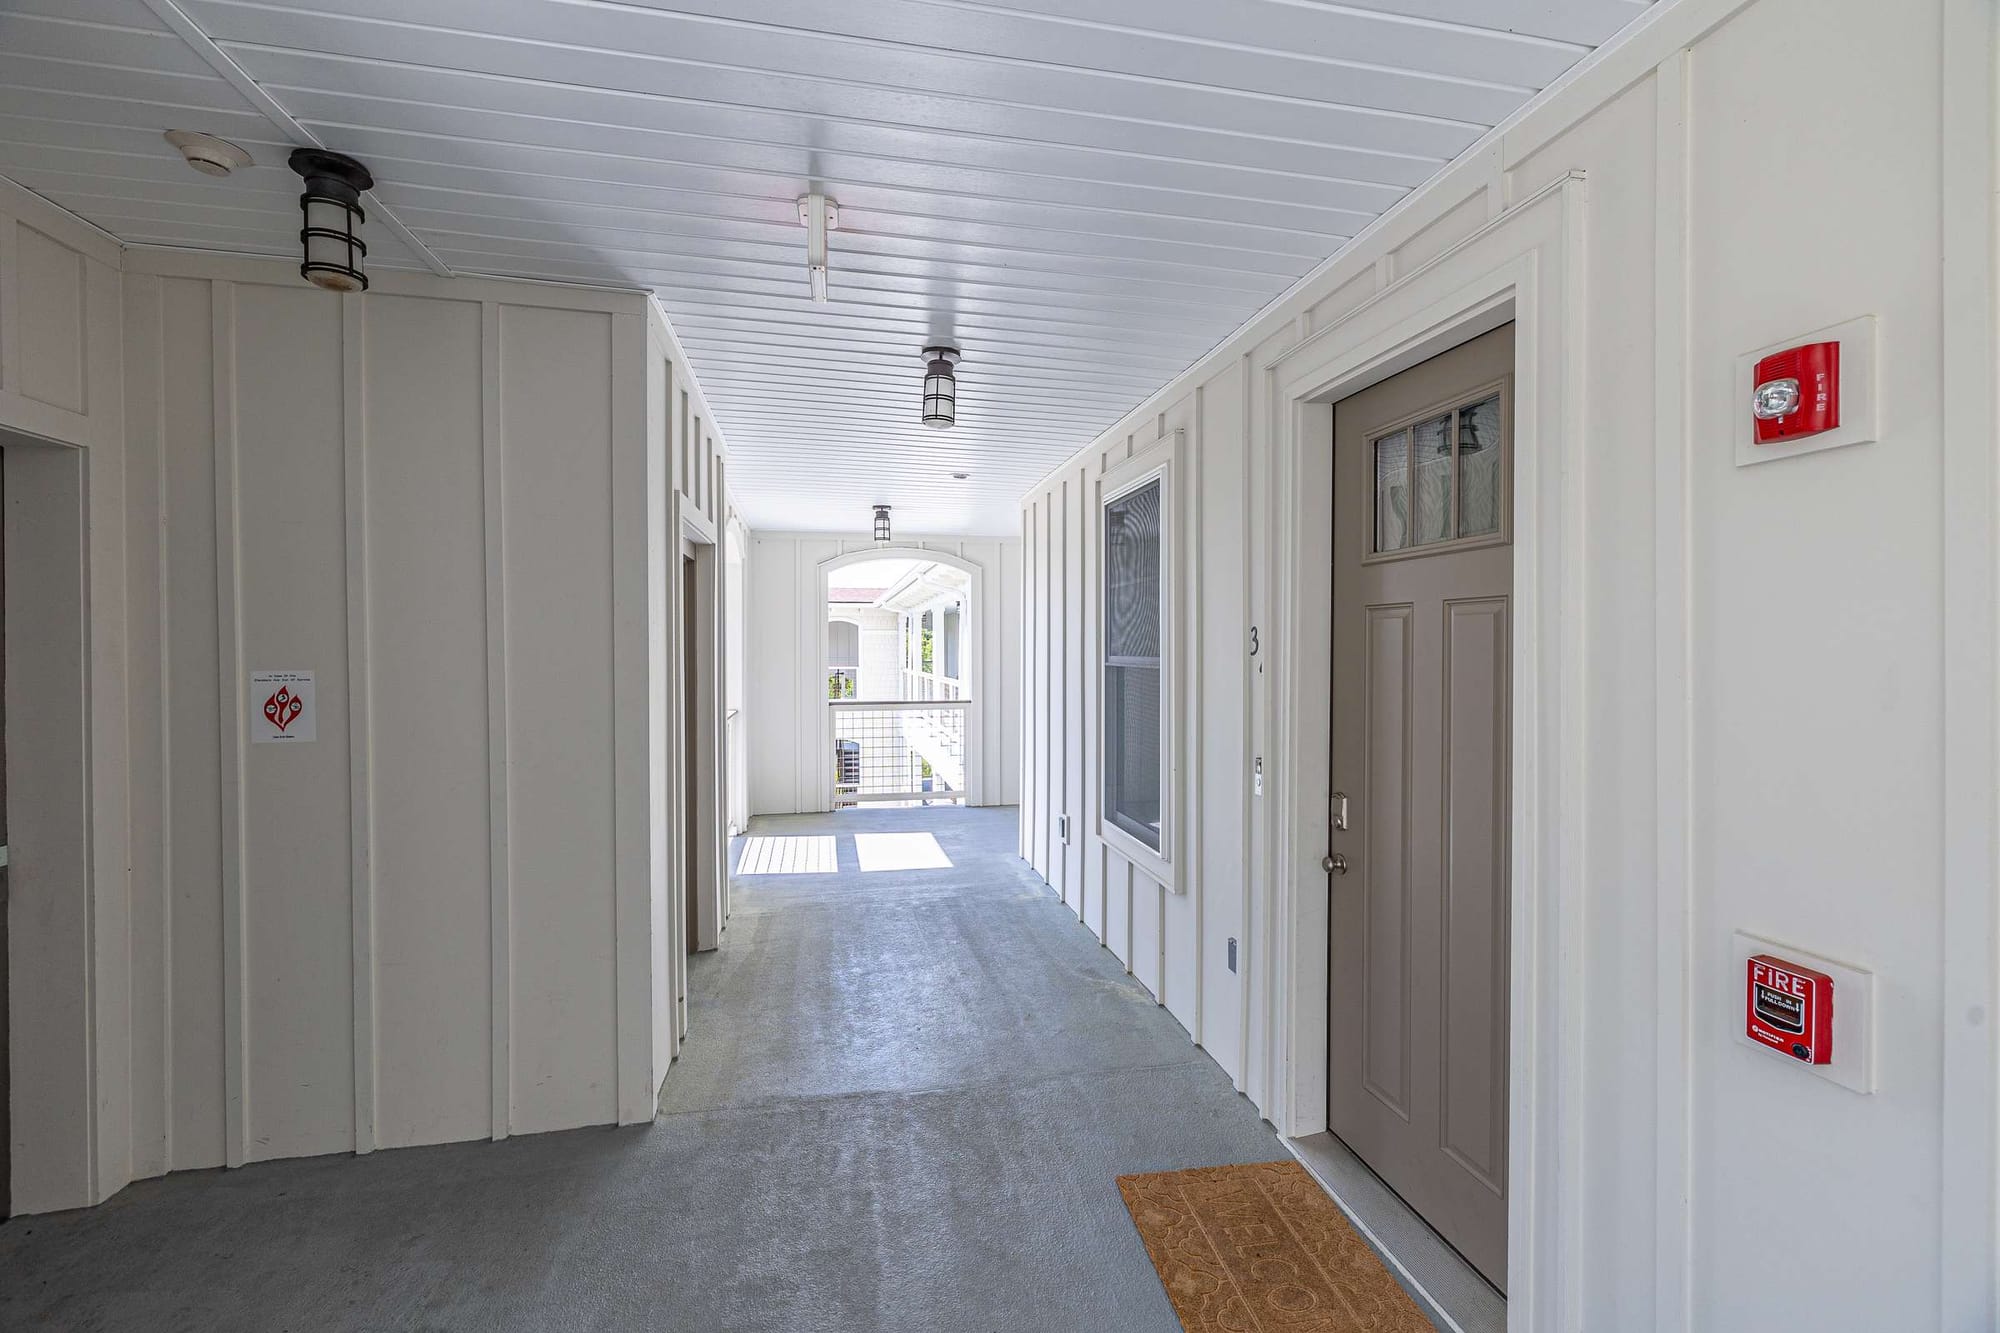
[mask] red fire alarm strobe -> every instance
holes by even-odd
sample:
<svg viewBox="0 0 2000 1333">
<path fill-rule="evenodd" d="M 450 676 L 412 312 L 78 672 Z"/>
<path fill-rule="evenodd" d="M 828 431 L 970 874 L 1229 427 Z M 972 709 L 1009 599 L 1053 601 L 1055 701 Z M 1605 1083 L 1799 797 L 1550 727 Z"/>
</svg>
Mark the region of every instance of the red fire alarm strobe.
<svg viewBox="0 0 2000 1333">
<path fill-rule="evenodd" d="M 1809 1064 L 1828 1064 L 1832 1058 L 1833 979 L 1827 974 L 1762 953 L 1747 959 L 1746 1034 L 1751 1040 Z"/>
<path fill-rule="evenodd" d="M 1840 342 L 1826 341 L 1786 349 L 1758 360 L 1754 372 L 1753 411 L 1756 443 L 1761 444 L 1788 441 L 1833 430 L 1840 425 L 1840 399 L 1839 386 Z"/>
</svg>

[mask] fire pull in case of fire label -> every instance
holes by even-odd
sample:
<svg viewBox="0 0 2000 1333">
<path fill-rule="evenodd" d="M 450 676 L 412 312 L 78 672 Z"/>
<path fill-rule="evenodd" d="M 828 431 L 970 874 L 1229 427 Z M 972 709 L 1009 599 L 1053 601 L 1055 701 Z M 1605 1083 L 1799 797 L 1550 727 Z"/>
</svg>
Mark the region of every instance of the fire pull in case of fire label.
<svg viewBox="0 0 2000 1333">
<path fill-rule="evenodd" d="M 1823 1065 L 1832 1060 L 1833 1002 L 1833 977 L 1765 953 L 1748 958 L 1746 984 L 1746 1035 L 1755 1042 L 1808 1064 Z"/>
</svg>

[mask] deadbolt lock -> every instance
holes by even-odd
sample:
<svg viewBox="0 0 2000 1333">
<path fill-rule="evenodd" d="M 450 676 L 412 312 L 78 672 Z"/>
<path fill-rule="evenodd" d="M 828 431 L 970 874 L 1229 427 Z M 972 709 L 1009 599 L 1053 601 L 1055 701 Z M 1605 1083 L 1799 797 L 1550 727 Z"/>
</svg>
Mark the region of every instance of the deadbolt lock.
<svg viewBox="0 0 2000 1333">
<path fill-rule="evenodd" d="M 1322 858 L 1321 865 L 1324 872 L 1331 874 L 1346 874 L 1348 868 L 1345 856 L 1337 853 L 1330 853 Z"/>
</svg>

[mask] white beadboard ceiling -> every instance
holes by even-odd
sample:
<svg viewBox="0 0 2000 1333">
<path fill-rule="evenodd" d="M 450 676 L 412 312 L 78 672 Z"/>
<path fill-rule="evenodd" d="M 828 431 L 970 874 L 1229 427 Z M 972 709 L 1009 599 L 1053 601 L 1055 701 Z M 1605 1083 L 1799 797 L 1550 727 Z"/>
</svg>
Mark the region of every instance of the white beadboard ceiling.
<svg viewBox="0 0 2000 1333">
<path fill-rule="evenodd" d="M 129 242 L 293 255 L 298 221 L 287 149 L 308 136 L 366 161 L 380 183 L 367 234 L 373 264 L 636 286 L 654 291 L 679 330 L 731 449 L 731 491 L 753 528 L 859 531 L 884 501 L 901 532 L 1014 533 L 1025 489 L 1646 9 L 1641 0 L 514 0 L 0 0 L 0 171 Z M 810 302 L 795 198 L 817 187 L 839 203 L 828 304 Z M 939 433 L 917 422 L 923 345 L 960 346 L 959 426 Z M 159 136 L 165 128 L 203 129 L 246 147 L 257 164 L 221 182 L 193 174 Z"/>
</svg>

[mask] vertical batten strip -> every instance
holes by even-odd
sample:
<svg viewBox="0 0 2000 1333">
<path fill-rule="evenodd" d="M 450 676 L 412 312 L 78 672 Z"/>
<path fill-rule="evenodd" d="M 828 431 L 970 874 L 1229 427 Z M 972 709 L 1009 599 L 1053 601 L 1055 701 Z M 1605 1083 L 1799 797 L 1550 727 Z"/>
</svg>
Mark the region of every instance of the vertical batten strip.
<svg viewBox="0 0 2000 1333">
<path fill-rule="evenodd" d="M 251 1136 L 245 951 L 247 850 L 245 844 L 242 633 L 240 624 L 241 584 L 238 509 L 235 348 L 235 283 L 217 280 L 211 289 L 212 401 L 215 453 L 219 727 L 224 1013 L 224 1162 L 229 1167 L 243 1166 Z"/>
<path fill-rule="evenodd" d="M 366 489 L 365 304 L 360 294 L 342 296 L 342 420 L 345 479 L 347 645 L 348 649 L 353 1060 L 354 1064 L 354 1144 L 356 1153 L 372 1152 L 376 1142 L 378 1052 L 374 944 L 372 733 L 370 690 Z"/>
<path fill-rule="evenodd" d="M 1187 526 L 1176 548 L 1186 553 L 1179 564 L 1186 588 L 1187 612 L 1184 621 L 1182 678 L 1185 683 L 1185 781 L 1177 785 L 1189 794 L 1181 825 L 1184 835 L 1177 882 L 1188 896 L 1192 927 L 1190 1037 L 1194 1044 L 1203 1045 L 1205 990 L 1205 882 L 1202 852 L 1206 776 L 1202 670 L 1204 600 L 1200 568 L 1193 557 L 1202 533 L 1202 475 L 1206 387 L 1197 386 L 1192 397 L 1189 429 L 1184 437 L 1185 455 L 1178 469 L 1181 487 L 1188 498 Z M 1165 963 L 1163 958 L 1161 971 L 1164 992 Z M 1164 923 L 1161 934 L 1164 949 Z"/>
<path fill-rule="evenodd" d="M 1062 720 L 1062 656 L 1056 652 L 1056 580 L 1063 562 L 1057 525 L 1062 513 L 1062 483 L 1058 479 L 1041 498 L 1038 543 L 1042 557 L 1040 604 L 1036 625 L 1038 683 L 1040 734 L 1036 739 L 1042 796 L 1042 820 L 1035 834 L 1036 852 L 1042 859 L 1042 874 L 1059 899 L 1083 921 L 1082 905 L 1056 865 L 1058 826 L 1055 821 L 1062 815 L 1062 787 L 1056 767 L 1062 758 L 1056 746 L 1063 735 L 1056 729 Z"/>
<path fill-rule="evenodd" d="M 1021 858 L 1033 865 L 1035 829 L 1046 815 L 1044 795 L 1034 773 L 1040 751 L 1034 729 L 1042 703 L 1035 684 L 1041 646 L 1039 630 L 1035 619 L 1037 604 L 1033 592 L 1040 562 L 1039 537 L 1040 496 L 1031 496 L 1022 511 L 1023 544 L 1021 706 L 1020 815 L 1017 830 L 1017 843 Z"/>
<path fill-rule="evenodd" d="M 611 315 L 610 424 L 610 507 L 611 669 L 612 750 L 609 776 L 612 794 L 613 914 L 612 931 L 616 1118 L 623 1125 L 652 1119 L 650 940 L 650 821 L 648 733 L 641 725 L 620 725 L 618 720 L 647 717 L 649 610 L 646 585 L 649 560 L 667 555 L 650 551 L 647 537 L 645 324 L 638 314 Z"/>
<path fill-rule="evenodd" d="M 512 960 L 510 819 L 511 811 L 508 753 L 509 709 L 506 664 L 507 603 L 505 573 L 505 500 L 501 382 L 501 306 L 488 300 L 481 306 L 481 417 L 485 537 L 488 729 L 491 1035 L 491 1137 L 499 1141 L 511 1131 L 511 964 Z"/>
<path fill-rule="evenodd" d="M 92 1033 L 91 1070 L 96 1107 L 90 1180 L 101 1198 L 131 1181 L 132 1089 L 130 835 L 127 734 L 120 725 L 99 727 L 89 719 L 86 755 L 95 812 L 90 831 L 90 992 Z M 76 297 L 84 317 L 84 342 L 79 349 L 80 411 L 90 413 L 92 345 L 102 348 L 113 396 L 121 389 L 124 374 L 119 278 L 111 266 L 87 257 L 80 261 Z M 84 461 L 85 493 L 107 515 L 123 515 L 126 507 L 124 470 L 108 461 L 119 457 L 120 409 L 99 410 L 86 424 L 90 455 Z M 124 533 L 119 523 L 93 524 L 88 538 L 86 600 L 125 604 Z M 101 642 L 93 646 L 88 665 L 92 690 L 128 699 L 123 652 L 105 653 Z M 130 725 L 126 704 L 118 705 L 117 722 Z M 116 878 L 99 890 L 99 869 Z"/>
<path fill-rule="evenodd" d="M 19 310 L 18 219 L 10 212 L 0 211 L 0 391 L 18 392 L 21 376 L 20 367 Z"/>
<path fill-rule="evenodd" d="M 716 870 L 719 898 L 718 931 L 726 930 L 731 912 L 731 877 L 728 869 L 730 804 L 733 779 L 733 758 L 729 741 L 728 721 L 731 668 L 728 621 L 728 580 L 729 520 L 726 478 L 727 454 L 717 454 L 713 484 L 715 540 L 715 664 L 714 709 L 717 721 L 717 758 L 715 781 L 717 796 L 716 836 L 718 849 Z"/>
<path fill-rule="evenodd" d="M 665 491 L 665 530 L 663 534 L 664 589 L 666 660 L 664 664 L 667 754 L 664 769 L 669 787 L 665 802 L 665 865 L 661 872 L 666 878 L 668 954 L 672 1018 L 670 1047 L 677 1059 L 688 1029 L 688 948 L 685 936 L 686 908 L 685 892 L 676 892 L 685 862 L 684 806 L 678 798 L 685 756 L 684 717 L 678 685 L 683 666 L 684 588 L 681 565 L 681 535 L 680 464 L 689 427 L 685 368 L 668 357 L 664 369 L 664 413 L 666 437 L 663 443 L 663 484 Z"/>
<path fill-rule="evenodd" d="M 1022 738 L 1018 776 L 1023 816 L 1019 833 L 1022 859 L 1033 862 L 1035 830 L 1049 817 L 1045 790 L 1038 776 L 1041 744 L 1036 728 L 1046 702 L 1037 682 L 1042 650 L 1042 632 L 1036 617 L 1039 605 L 1035 591 L 1045 557 L 1041 547 L 1040 518 L 1043 502 L 1038 495 L 1023 512 L 1023 555 L 1020 582 L 1021 621 L 1024 627 L 1019 671 L 1021 702 L 1019 722 Z"/>
<path fill-rule="evenodd" d="M 151 376 L 150 428 L 154 433 L 158 510 L 155 523 L 158 679 L 155 693 L 159 703 L 159 816 L 161 823 L 159 851 L 160 945 L 161 1120 L 160 1167 L 162 1174 L 175 1168 L 174 1072 L 175 1068 L 173 963 L 174 845 L 173 835 L 172 622 L 168 434 L 165 428 L 165 303 L 160 282 L 156 277 L 147 284 L 154 303 L 148 330 L 150 345 L 143 349 Z"/>
<path fill-rule="evenodd" d="M 171 1087 L 168 940 L 171 919 L 166 892 L 167 807 L 162 799 L 166 735 L 164 600 L 162 416 L 157 409 L 160 392 L 160 295 L 157 277 L 137 274 L 125 285 L 122 342 L 128 412 L 124 437 L 127 484 L 123 517 L 126 548 L 128 663 L 130 908 L 126 945 L 130 958 L 131 1177 L 163 1175 L 171 1161 L 167 1146 Z"/>
<path fill-rule="evenodd" d="M 1254 850 L 1258 835 L 1254 824 L 1253 785 L 1240 776 L 1250 772 L 1255 753 L 1255 678 L 1268 649 L 1268 637 L 1263 638 L 1257 660 L 1246 665 L 1240 703 L 1239 749 L 1236 758 L 1239 777 L 1239 866 L 1237 1007 L 1238 1011 L 1238 1041 L 1233 1082 L 1237 1092 L 1250 1093 L 1251 1052 L 1252 977 L 1262 965 L 1261 949 L 1251 958 L 1253 903 L 1256 896 Z M 1252 445 L 1254 387 L 1257 380 L 1249 351 L 1239 357 L 1240 434 L 1246 465 L 1253 471 L 1240 490 L 1237 530 L 1243 534 L 1241 602 L 1250 628 L 1255 630 L 1259 619 L 1254 599 L 1254 552 L 1250 535 L 1258 530 L 1252 519 L 1256 448 Z"/>
<path fill-rule="evenodd" d="M 701 553 L 701 582 L 705 603 L 701 622 L 707 641 L 703 646 L 703 660 L 709 670 L 704 693 L 702 724 L 704 744 L 710 759 L 710 781 L 700 786 L 705 892 L 710 898 L 715 944 L 718 948 L 727 923 L 727 886 L 726 787 L 727 780 L 725 627 L 724 622 L 726 594 L 725 537 L 718 522 L 713 531 L 714 538 Z M 711 480 L 722 459 L 719 454 L 711 454 Z"/>
<path fill-rule="evenodd" d="M 989 804 L 1009 805 L 1005 772 L 1004 755 L 1017 743 L 1010 723 L 1016 711 L 1008 692 L 1003 649 L 1005 638 L 1001 631 L 1010 582 L 1009 553 L 1003 540 L 991 543 L 993 573 L 992 588 L 985 607 L 979 610 L 981 651 L 989 663 L 987 692 L 995 705 L 988 712 L 988 734 L 995 742 L 987 746 L 988 758 L 984 766 Z"/>
<path fill-rule="evenodd" d="M 794 603 L 798 610 L 794 618 L 794 653 L 810 652 L 816 669 L 799 682 L 793 694 L 800 708 L 800 759 L 795 765 L 795 782 L 802 784 L 795 809 L 803 811 L 831 811 L 834 805 L 825 767 L 817 757 L 831 752 L 830 713 L 822 706 L 826 686 L 818 677 L 824 658 L 825 579 L 804 542 L 793 543 Z"/>
<path fill-rule="evenodd" d="M 1657 770 L 1655 824 L 1658 1123 L 1655 1164 L 1657 1329 L 1689 1328 L 1692 1238 L 1689 1232 L 1693 1067 L 1688 979 L 1691 967 L 1693 758 L 1692 750 L 1691 451 L 1688 435 L 1689 343 L 1687 52 L 1675 51 L 1655 72 L 1656 120 L 1655 330 L 1654 552 L 1656 665 L 1655 736 Z"/>
<path fill-rule="evenodd" d="M 979 632 L 978 618 L 985 596 L 983 581 L 985 566 L 974 560 L 969 574 L 968 595 L 973 609 L 967 614 L 962 607 L 960 635 L 961 669 L 968 690 L 965 714 L 965 747 L 963 757 L 964 809 L 984 805 L 985 783 L 982 767 L 985 748 L 985 720 L 984 671 L 978 655 L 984 637 Z M 943 551 L 962 560 L 965 556 L 964 542 L 941 543 Z M 938 623 L 941 631 L 942 613 Z"/>
<path fill-rule="evenodd" d="M 1054 809 L 1060 812 L 1069 810 L 1067 729 L 1068 679 L 1069 669 L 1066 616 L 1058 612 L 1066 603 L 1070 482 L 1066 479 L 1051 493 L 1049 586 L 1044 611 L 1048 624 L 1047 667 L 1048 695 L 1048 783 Z M 1043 832 L 1045 861 L 1064 898 L 1072 902 L 1082 920 L 1084 911 L 1080 887 L 1071 883 L 1068 848 L 1059 840 L 1059 831 L 1045 821 Z"/>
<path fill-rule="evenodd" d="M 670 576 L 667 580 L 668 658 L 666 665 L 668 758 L 666 768 L 671 786 L 667 803 L 667 820 L 668 950 L 675 973 L 675 1020 L 677 1040 L 686 1033 L 686 963 L 691 943 L 687 935 L 688 895 L 695 891 L 686 873 L 688 837 L 683 785 L 690 780 L 687 759 L 689 741 L 685 709 L 686 669 L 685 629 L 687 616 L 683 528 L 688 501 L 676 482 L 669 490 L 668 521 L 664 556 Z M 685 454 L 683 449 L 676 451 L 669 440 L 669 457 Z"/>
<path fill-rule="evenodd" d="M 1953 720 L 1943 741 L 1941 996 L 1944 1014 L 1966 1016 L 1947 1023 L 1942 1044 L 1940 1149 L 1940 1324 L 1952 1328 L 1993 1327 L 2000 1308 L 1993 1257 L 1995 1251 L 1996 1097 L 1992 1016 L 1997 1001 L 1994 950 L 1997 854 L 1992 832 L 2000 742 L 1995 709 L 1996 664 L 2000 664 L 2000 558 L 1994 440 L 1996 420 L 1995 232 L 1996 172 L 1992 120 L 1996 99 L 1995 9 L 1983 0 L 1946 0 L 1942 24 L 1941 107 L 1946 150 L 1941 181 L 1943 304 L 1942 308 L 1940 525 L 1943 539 L 1943 716 Z"/>
<path fill-rule="evenodd" d="M 1094 476 L 1078 475 L 1073 525 L 1066 514 L 1065 542 L 1069 544 L 1061 601 L 1078 607 L 1074 620 L 1064 615 L 1065 655 L 1074 683 L 1074 759 L 1065 751 L 1065 779 L 1072 784 L 1067 805 L 1089 808 L 1082 844 L 1072 835 L 1075 860 L 1087 896 L 1090 884 L 1088 848 L 1105 823 L 1103 790 L 1106 779 L 1105 664 L 1109 648 L 1107 577 L 1103 547 L 1107 466 L 1100 464 Z M 1112 853 L 1108 844 L 1097 883 L 1098 937 L 1132 976 L 1135 932 L 1136 868 L 1121 858 L 1126 874 L 1122 896 L 1124 934 L 1114 942 L 1111 903 Z M 1171 680 L 1163 671 L 1160 704 L 1163 719 L 1172 709 Z M 1128 435 L 1123 455 L 1128 458 L 1138 451 Z M 1160 761 L 1170 763 L 1163 729 Z M 1171 810 L 1161 809 L 1171 837 Z M 1162 568 L 1161 577 L 1171 581 L 1171 568 Z M 1169 769 L 1162 767 L 1163 783 Z"/>
</svg>

